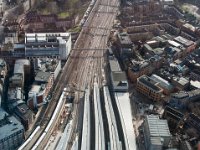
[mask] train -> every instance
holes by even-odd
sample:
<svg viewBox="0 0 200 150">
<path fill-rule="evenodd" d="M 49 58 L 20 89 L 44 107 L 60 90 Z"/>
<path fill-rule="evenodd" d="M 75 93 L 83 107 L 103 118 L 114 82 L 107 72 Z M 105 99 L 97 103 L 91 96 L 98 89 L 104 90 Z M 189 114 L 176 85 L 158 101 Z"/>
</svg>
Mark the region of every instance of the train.
<svg viewBox="0 0 200 150">
<path fill-rule="evenodd" d="M 90 4 L 85 13 L 83 17 L 80 22 L 79 26 L 83 27 L 89 15 L 89 14 L 91 11 L 95 3 L 95 0 L 92 0 L 90 3 Z"/>
<path fill-rule="evenodd" d="M 32 146 L 32 150 L 36 150 L 41 143 L 44 139 L 46 135 L 46 133 L 47 135 L 50 129 L 53 124 L 54 122 L 55 124 L 55 120 L 57 117 L 58 112 L 59 114 L 60 109 L 65 101 L 65 99 L 63 98 L 67 91 L 67 90 L 65 87 L 60 97 L 57 105 L 52 116 L 45 129 L 42 133 L 40 137 L 33 147 Z M 36 128 L 29 137 L 18 149 L 19 150 L 23 150 L 34 137 L 38 132 L 40 130 L 41 126 L 37 126 Z"/>
</svg>

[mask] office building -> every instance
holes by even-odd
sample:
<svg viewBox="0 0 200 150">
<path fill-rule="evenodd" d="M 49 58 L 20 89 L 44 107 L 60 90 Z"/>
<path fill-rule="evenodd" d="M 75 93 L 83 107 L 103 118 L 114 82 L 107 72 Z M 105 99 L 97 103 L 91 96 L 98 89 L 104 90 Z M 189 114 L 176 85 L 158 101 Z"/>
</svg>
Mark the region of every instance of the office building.
<svg viewBox="0 0 200 150">
<path fill-rule="evenodd" d="M 24 128 L 22 124 L 13 116 L 8 115 L 1 107 L 0 109 L 0 149 L 3 150 L 11 150 L 16 149 L 23 143 L 24 139 Z"/>
<path fill-rule="evenodd" d="M 62 60 L 66 60 L 71 50 L 71 37 L 70 33 L 26 33 L 25 36 L 25 57 L 28 58 L 38 58 L 45 57 L 58 58 Z"/>
<path fill-rule="evenodd" d="M 169 95 L 173 90 L 174 89 L 173 85 L 166 80 L 155 74 L 153 74 L 150 78 L 159 83 L 158 86 L 162 88 L 163 90 L 163 94 Z"/>
<path fill-rule="evenodd" d="M 146 96 L 150 99 L 157 101 L 161 100 L 162 95 L 163 91 L 163 89 L 158 86 L 159 83 L 149 77 L 145 75 L 142 76 L 137 79 L 137 91 L 138 91 Z"/>
</svg>

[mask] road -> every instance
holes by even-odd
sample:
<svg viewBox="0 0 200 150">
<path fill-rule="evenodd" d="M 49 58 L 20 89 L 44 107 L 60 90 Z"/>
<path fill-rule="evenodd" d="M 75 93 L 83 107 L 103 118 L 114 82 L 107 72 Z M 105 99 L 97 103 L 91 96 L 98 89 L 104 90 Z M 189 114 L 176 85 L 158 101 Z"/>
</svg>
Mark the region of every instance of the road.
<svg viewBox="0 0 200 150">
<path fill-rule="evenodd" d="M 67 62 L 64 67 L 60 78 L 59 78 L 58 82 L 55 86 L 55 90 L 53 93 L 52 99 L 47 108 L 44 112 L 40 122 L 41 129 L 35 136 L 25 149 L 30 149 L 35 143 L 40 136 L 44 129 L 48 123 L 52 115 L 62 91 L 67 84 L 74 85 L 76 89 L 79 89 L 76 94 L 75 100 L 72 130 L 74 131 L 71 137 L 72 140 L 75 139 L 75 133 L 77 124 L 79 101 L 82 96 L 83 96 L 83 92 L 88 86 L 93 85 L 94 77 L 101 83 L 102 73 L 101 73 L 104 62 L 104 55 L 106 51 L 107 47 L 107 40 L 115 18 L 117 14 L 119 3 L 119 1 L 115 0 L 97 0 L 93 9 L 89 16 L 87 21 L 82 29 L 82 30 L 69 57 Z M 47 142 L 50 137 L 51 133 L 48 133 L 39 148 L 43 149 Z M 72 145 L 68 145 L 68 149 L 70 149 Z"/>
</svg>

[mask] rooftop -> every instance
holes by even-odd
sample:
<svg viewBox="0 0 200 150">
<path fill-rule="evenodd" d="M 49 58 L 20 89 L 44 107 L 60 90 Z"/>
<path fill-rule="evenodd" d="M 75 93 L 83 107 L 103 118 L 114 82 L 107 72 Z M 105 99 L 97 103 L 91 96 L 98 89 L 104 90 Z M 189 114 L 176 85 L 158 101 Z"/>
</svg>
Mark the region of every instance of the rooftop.
<svg viewBox="0 0 200 150">
<path fill-rule="evenodd" d="M 144 75 L 140 77 L 139 76 L 138 80 L 145 85 L 149 87 L 155 91 L 159 91 L 162 89 L 157 86 L 157 84 L 159 83 L 149 77 L 145 75 Z"/>
<path fill-rule="evenodd" d="M 188 23 L 186 23 L 183 25 L 186 29 L 187 28 L 194 32 L 196 31 L 196 28 L 192 25 Z"/>
<path fill-rule="evenodd" d="M 30 110 L 26 104 L 21 104 L 17 106 L 14 111 L 18 117 L 19 116 L 21 118 L 23 118 L 23 120 L 30 120 L 28 119 L 32 118 L 33 114 L 34 115 L 32 111 Z"/>
<path fill-rule="evenodd" d="M 148 126 L 150 134 L 150 136 L 155 137 L 167 137 L 171 136 L 168 125 L 167 120 L 163 120 L 159 119 L 159 116 L 157 115 L 147 115 L 145 119 L 145 121 L 147 121 Z"/>
<path fill-rule="evenodd" d="M 54 72 L 56 68 L 60 61 L 58 59 L 46 58 L 38 58 L 34 60 L 34 69 L 38 71 L 39 70 L 46 72 Z"/>
<path fill-rule="evenodd" d="M 22 91 L 20 87 L 15 87 L 17 88 L 9 88 L 8 91 L 8 101 L 11 101 L 22 100 L 23 95 L 22 97 Z"/>
<path fill-rule="evenodd" d="M 61 37 L 63 39 L 68 40 L 70 36 L 70 33 L 62 32 L 64 33 L 26 33 L 25 36 L 25 42 L 26 44 L 31 43 L 41 43 L 45 42 L 49 43 L 53 43 L 57 42 L 57 37 Z"/>
<path fill-rule="evenodd" d="M 30 61 L 26 59 L 19 59 L 15 61 L 14 70 L 14 74 L 24 74 L 24 66 L 30 66 Z"/>
<path fill-rule="evenodd" d="M 200 82 L 196 80 L 196 81 L 191 80 L 190 82 L 191 86 L 196 87 L 194 88 L 200 89 Z"/>
<path fill-rule="evenodd" d="M 181 44 L 178 43 L 174 41 L 170 40 L 168 40 L 168 42 L 171 46 L 176 47 L 181 47 Z"/>
<path fill-rule="evenodd" d="M 151 79 L 152 79 L 160 84 L 160 86 L 170 90 L 173 89 L 173 86 L 166 80 L 155 74 L 154 73 L 151 77 Z"/>
<path fill-rule="evenodd" d="M 187 91 L 181 91 L 177 93 L 172 94 L 171 97 L 177 99 L 183 99 L 187 98 L 189 100 L 195 100 L 199 98 L 200 94 L 200 89 L 196 89 L 191 91 L 185 92 Z"/>
<path fill-rule="evenodd" d="M 115 59 L 109 59 L 110 67 L 112 72 L 115 71 L 121 71 L 120 65 L 119 64 L 117 60 Z"/>
<path fill-rule="evenodd" d="M 1 132 L 0 137 L 0 141 L 5 138 L 10 136 L 19 131 L 24 130 L 24 128 L 21 123 L 22 122 L 20 122 L 13 116 L 8 115 L 1 107 L 0 109 L 0 130 Z"/>
<path fill-rule="evenodd" d="M 47 83 L 51 75 L 51 73 L 47 72 L 40 71 L 36 74 L 35 79 L 35 81 L 38 82 L 43 82 Z"/>
<path fill-rule="evenodd" d="M 175 81 L 179 83 L 180 85 L 184 86 L 188 84 L 189 82 L 190 81 L 186 78 L 182 77 L 173 77 L 173 81 Z"/>
<path fill-rule="evenodd" d="M 123 45 L 132 45 L 132 42 L 128 34 L 126 33 L 119 33 L 121 34 L 117 34 L 119 35 L 120 43 Z"/>
<path fill-rule="evenodd" d="M 194 42 L 183 37 L 179 36 L 175 38 L 174 39 L 174 40 L 183 45 L 189 47 L 187 46 L 192 46 L 190 45 L 194 44 Z"/>
<path fill-rule="evenodd" d="M 179 118 L 180 119 L 184 117 L 184 114 L 172 107 L 168 106 L 166 106 L 165 108 L 165 112 L 166 111 L 169 113 L 173 114 L 173 116 L 175 116 Z"/>
<path fill-rule="evenodd" d="M 132 120 L 130 102 L 129 95 L 128 93 L 124 93 L 116 92 L 115 94 L 115 98 L 119 112 L 121 122 L 123 126 L 123 132 L 125 139 L 125 143 L 126 149 L 135 150 L 136 150 L 136 137 L 135 137 L 133 125 Z"/>
</svg>

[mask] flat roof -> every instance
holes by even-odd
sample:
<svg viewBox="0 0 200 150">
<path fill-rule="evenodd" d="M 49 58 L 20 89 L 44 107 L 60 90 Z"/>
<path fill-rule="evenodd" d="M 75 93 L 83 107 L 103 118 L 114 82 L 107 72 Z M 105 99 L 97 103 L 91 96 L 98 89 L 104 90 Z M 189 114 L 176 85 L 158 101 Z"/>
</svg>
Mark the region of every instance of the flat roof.
<svg viewBox="0 0 200 150">
<path fill-rule="evenodd" d="M 40 71 L 36 74 L 35 79 L 35 81 L 38 82 L 48 82 L 49 79 L 51 75 L 51 73 L 47 72 Z"/>
<path fill-rule="evenodd" d="M 154 81 L 159 82 L 159 84 L 167 89 L 172 89 L 173 88 L 172 84 L 171 84 L 166 80 L 155 74 L 152 74 L 151 79 L 156 80 Z"/>
<path fill-rule="evenodd" d="M 186 23 L 183 25 L 186 29 L 187 28 L 193 31 L 194 33 L 196 29 L 193 25 L 192 25 L 188 23 Z"/>
<path fill-rule="evenodd" d="M 119 37 L 121 44 L 130 44 L 131 46 L 132 42 L 128 34 L 126 33 L 121 33 L 117 35 L 119 35 Z"/>
<path fill-rule="evenodd" d="M 32 92 L 39 93 L 40 89 L 41 89 L 41 85 L 34 85 L 36 84 L 32 85 L 32 87 L 30 91 L 28 92 Z"/>
<path fill-rule="evenodd" d="M 188 84 L 189 82 L 189 80 L 183 77 L 173 77 L 173 80 L 177 82 L 181 85 L 184 86 Z"/>
<path fill-rule="evenodd" d="M 10 136 L 19 131 L 24 130 L 24 128 L 22 124 L 13 116 L 8 115 L 7 111 L 6 113 L 1 107 L 0 110 L 0 134 L 1 132 L 0 136 L 0 140 L 4 139 L 5 138 Z M 4 117 L 7 116 L 6 118 Z"/>
<path fill-rule="evenodd" d="M 159 91 L 162 89 L 160 88 L 155 84 L 159 83 L 149 77 L 145 75 L 144 75 L 140 77 L 139 76 L 138 80 L 145 85 L 149 87 L 155 91 Z"/>
<path fill-rule="evenodd" d="M 167 120 L 163 120 L 159 119 L 159 116 L 157 115 L 148 115 L 145 117 L 145 121 L 147 121 L 148 126 L 150 134 L 150 136 L 157 137 L 155 136 L 160 137 L 170 137 L 171 135 L 171 133 L 170 133 L 168 125 Z"/>
<path fill-rule="evenodd" d="M 199 88 L 200 90 L 200 82 L 199 81 L 195 81 L 191 80 L 190 83 L 190 84 L 196 88 Z"/>
<path fill-rule="evenodd" d="M 194 42 L 185 38 L 181 36 L 177 36 L 179 37 L 174 38 L 174 40 L 183 45 L 188 47 L 189 46 L 193 44 L 194 44 Z"/>
<path fill-rule="evenodd" d="M 182 45 L 174 41 L 170 40 L 168 40 L 168 43 L 172 46 L 176 47 L 180 47 Z"/>
<path fill-rule="evenodd" d="M 125 139 L 125 144 L 126 150 L 135 150 L 137 149 L 136 142 L 135 132 L 134 131 L 132 119 L 131 105 L 130 102 L 129 95 L 130 94 L 126 93 L 115 92 L 115 98 L 119 112 L 121 122 L 123 129 L 123 131 Z"/>
<path fill-rule="evenodd" d="M 115 59 L 109 59 L 109 60 L 111 71 L 121 71 L 120 65 L 119 64 L 117 60 Z"/>
<path fill-rule="evenodd" d="M 32 117 L 34 114 L 29 108 L 26 104 L 22 103 L 24 104 L 21 104 L 17 106 L 16 107 L 14 111 L 17 115 L 19 117 L 23 118 L 25 120 L 29 120 L 31 117 L 32 119 Z"/>
</svg>

